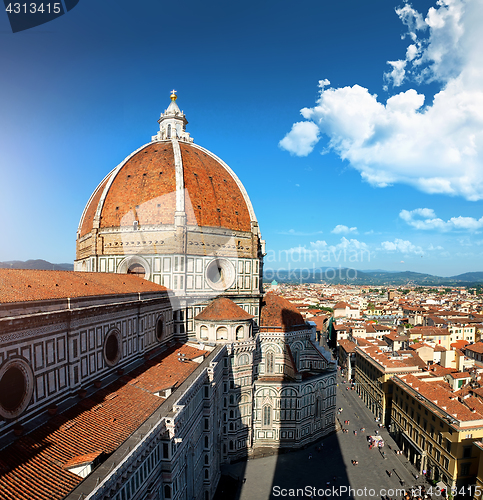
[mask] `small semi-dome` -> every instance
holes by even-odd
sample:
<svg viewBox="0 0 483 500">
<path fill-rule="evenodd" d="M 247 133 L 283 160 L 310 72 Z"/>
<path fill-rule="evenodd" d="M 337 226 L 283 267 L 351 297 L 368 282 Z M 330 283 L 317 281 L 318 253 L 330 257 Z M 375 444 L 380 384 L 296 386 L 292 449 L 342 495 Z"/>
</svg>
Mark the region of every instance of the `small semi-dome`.
<svg viewBox="0 0 483 500">
<path fill-rule="evenodd" d="M 268 292 L 263 297 L 261 306 L 260 327 L 270 328 L 271 327 L 284 330 L 285 331 L 297 326 L 304 325 L 305 321 L 295 305 L 282 297 L 272 292 Z"/>
<path fill-rule="evenodd" d="M 196 335 L 199 340 L 203 342 L 229 343 L 242 341 L 246 341 L 252 337 L 252 321 L 254 316 L 245 311 L 244 309 L 226 297 L 219 297 L 214 300 L 202 311 L 194 318 L 195 324 Z"/>
<path fill-rule="evenodd" d="M 202 311 L 195 318 L 195 320 L 204 321 L 240 321 L 249 320 L 254 317 L 231 300 L 225 297 L 219 297 L 214 300 Z"/>
</svg>

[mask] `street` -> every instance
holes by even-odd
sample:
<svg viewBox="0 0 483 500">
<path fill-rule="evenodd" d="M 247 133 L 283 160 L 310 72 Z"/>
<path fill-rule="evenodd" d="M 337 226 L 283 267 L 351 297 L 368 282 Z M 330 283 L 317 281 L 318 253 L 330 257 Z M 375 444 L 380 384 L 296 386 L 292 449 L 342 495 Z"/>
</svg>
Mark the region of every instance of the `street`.
<svg viewBox="0 0 483 500">
<path fill-rule="evenodd" d="M 240 479 L 236 496 L 219 496 L 228 500 L 263 500 L 288 497 L 319 498 L 332 496 L 343 499 L 360 498 L 402 498 L 401 490 L 424 484 L 424 478 L 415 478 L 416 471 L 403 455 L 396 454 L 397 446 L 385 428 L 379 428 L 372 415 L 359 398 L 355 390 L 347 390 L 340 375 L 337 396 L 337 407 L 343 409 L 339 417 L 343 427 L 348 429 L 347 433 L 339 431 L 303 450 L 251 460 L 223 467 L 223 473 Z M 369 449 L 367 436 L 375 434 L 376 430 L 384 440 L 385 447 Z M 358 461 L 358 465 L 352 465 L 352 460 Z M 350 424 L 344 425 L 344 420 L 349 420 Z M 391 477 L 386 471 L 392 471 Z M 361 428 L 365 428 L 365 432 L 361 432 Z"/>
</svg>

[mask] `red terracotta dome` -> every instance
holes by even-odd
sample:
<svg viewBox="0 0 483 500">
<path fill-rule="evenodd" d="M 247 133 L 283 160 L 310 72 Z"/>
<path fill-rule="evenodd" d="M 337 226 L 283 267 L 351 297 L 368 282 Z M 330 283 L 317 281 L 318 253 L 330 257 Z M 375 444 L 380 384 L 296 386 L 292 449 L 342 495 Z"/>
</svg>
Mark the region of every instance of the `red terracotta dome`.
<svg viewBox="0 0 483 500">
<path fill-rule="evenodd" d="M 264 294 L 261 306 L 260 327 L 265 328 L 275 328 L 287 331 L 296 326 L 304 325 L 305 321 L 295 305 L 282 297 L 271 292 Z"/>
<path fill-rule="evenodd" d="M 242 308 L 226 297 L 219 297 L 213 301 L 202 311 L 195 318 L 196 320 L 209 321 L 245 321 L 253 318 L 254 316 L 248 313 Z"/>
<path fill-rule="evenodd" d="M 97 188 L 87 204 L 80 222 L 78 235 L 82 238 L 94 228 L 103 229 L 130 226 L 136 221 L 139 226 L 168 225 L 174 224 L 176 212 L 186 212 L 186 225 L 223 228 L 238 231 L 251 231 L 251 222 L 256 220 L 249 198 L 243 186 L 235 174 L 224 162 L 202 147 L 187 142 L 166 140 L 149 143 L 135 152 L 106 176 Z"/>
</svg>

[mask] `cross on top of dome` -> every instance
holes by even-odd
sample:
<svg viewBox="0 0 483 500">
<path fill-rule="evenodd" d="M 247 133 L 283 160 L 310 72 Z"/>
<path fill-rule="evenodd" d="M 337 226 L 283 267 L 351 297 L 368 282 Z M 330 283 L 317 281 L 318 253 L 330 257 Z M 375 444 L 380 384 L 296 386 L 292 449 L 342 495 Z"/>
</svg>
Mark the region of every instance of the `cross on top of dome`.
<svg viewBox="0 0 483 500">
<path fill-rule="evenodd" d="M 191 143 L 193 140 L 186 131 L 186 126 L 188 122 L 183 112 L 181 111 L 176 103 L 177 95 L 176 96 L 177 91 L 173 89 L 170 96 L 171 101 L 167 109 L 161 115 L 158 121 L 160 125 L 160 129 L 155 136 L 151 137 L 153 141 L 160 140 L 175 139 Z"/>
</svg>

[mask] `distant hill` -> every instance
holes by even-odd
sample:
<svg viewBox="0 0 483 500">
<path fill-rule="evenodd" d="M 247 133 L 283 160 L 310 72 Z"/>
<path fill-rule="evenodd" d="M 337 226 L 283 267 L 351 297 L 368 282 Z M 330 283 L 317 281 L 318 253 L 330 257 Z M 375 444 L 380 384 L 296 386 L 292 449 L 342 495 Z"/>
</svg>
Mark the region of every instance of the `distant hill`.
<svg viewBox="0 0 483 500">
<path fill-rule="evenodd" d="M 449 277 L 442 277 L 409 271 L 402 272 L 386 271 L 379 270 L 375 271 L 361 271 L 353 269 L 341 268 L 320 268 L 316 269 L 308 269 L 265 271 L 264 282 L 271 282 L 274 278 L 277 282 L 284 283 L 320 283 L 321 281 L 334 284 L 379 285 L 399 286 L 410 285 L 433 286 L 465 286 L 483 283 L 483 272 L 470 272 L 455 276 Z"/>
<path fill-rule="evenodd" d="M 376 285 L 398 286 L 410 285 L 433 286 L 462 286 L 483 284 L 483 272 L 469 272 L 450 277 L 442 277 L 409 271 L 400 272 L 379 270 L 361 271 L 353 269 L 324 267 L 315 269 L 304 269 L 265 271 L 264 282 L 270 282 L 275 279 L 278 283 L 316 283 L 325 282 L 335 284 Z M 74 271 L 74 264 L 66 263 L 55 264 L 41 259 L 36 260 L 0 262 L 0 268 L 51 270 L 59 270 Z"/>
<path fill-rule="evenodd" d="M 483 283 L 483 272 L 468 272 L 463 274 L 452 277 L 451 279 L 468 282 L 476 282 Z"/>
<path fill-rule="evenodd" d="M 69 263 L 55 264 L 49 262 L 41 259 L 36 260 L 18 261 L 12 261 L 0 262 L 0 268 L 23 269 L 53 270 L 61 270 L 74 271 L 74 265 Z"/>
</svg>

